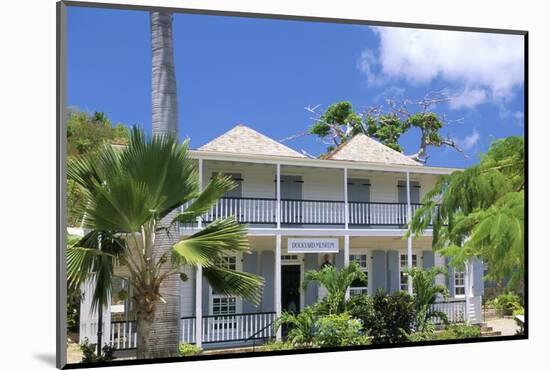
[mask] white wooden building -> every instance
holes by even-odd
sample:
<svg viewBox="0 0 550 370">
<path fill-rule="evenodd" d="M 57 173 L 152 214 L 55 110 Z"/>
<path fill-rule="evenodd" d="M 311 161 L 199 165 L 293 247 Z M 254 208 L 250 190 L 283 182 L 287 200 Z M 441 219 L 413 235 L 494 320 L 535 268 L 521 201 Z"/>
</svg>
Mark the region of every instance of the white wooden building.
<svg viewBox="0 0 550 370">
<path fill-rule="evenodd" d="M 258 307 L 239 298 L 220 295 L 210 288 L 200 269 L 187 269 L 188 280 L 181 283 L 174 293 L 180 297 L 180 340 L 206 347 L 226 346 L 230 344 L 247 345 L 253 341 L 280 336 L 270 325 L 283 310 L 297 311 L 323 297 L 323 289 L 312 285 L 304 291 L 301 286 L 305 270 L 318 269 L 327 261 L 339 268 L 355 260 L 367 275 L 368 283 L 351 287 L 348 294 L 374 294 L 379 288 L 389 292 L 400 290 L 412 291 L 411 283 L 403 270 L 408 266 L 427 268 L 436 265 L 447 266 L 446 259 L 431 250 L 431 229 L 418 238 L 404 238 L 407 223 L 425 193 L 432 189 L 439 177 L 459 169 L 424 166 L 364 135 L 358 135 L 322 159 L 309 158 L 243 125 L 238 125 L 226 133 L 190 153 L 198 162 L 202 187 L 217 173 L 230 174 L 238 186 L 225 195 L 215 207 L 194 224 L 179 225 L 178 230 L 182 238 L 218 218 L 235 215 L 240 222 L 247 224 L 251 253 L 228 256 L 226 262 L 228 267 L 261 275 L 266 279 L 261 303 Z M 448 277 L 440 276 L 437 282 L 449 286 L 451 299 L 437 304 L 437 308 L 446 312 L 453 322 L 481 322 L 481 298 L 483 294 L 483 264 L 479 261 L 472 261 L 461 270 L 449 269 Z M 124 316 L 130 309 L 128 304 L 121 308 L 119 302 L 115 310 L 122 311 L 108 316 L 104 339 L 119 348 L 135 347 L 135 324 Z M 81 337 L 96 338 L 93 315 L 82 315 Z"/>
</svg>

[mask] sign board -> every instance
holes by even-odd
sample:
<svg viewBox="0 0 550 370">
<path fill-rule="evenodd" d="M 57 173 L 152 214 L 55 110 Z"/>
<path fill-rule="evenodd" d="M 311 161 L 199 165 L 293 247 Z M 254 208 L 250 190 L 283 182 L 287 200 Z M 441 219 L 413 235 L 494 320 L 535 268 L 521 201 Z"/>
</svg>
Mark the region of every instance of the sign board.
<svg viewBox="0 0 550 370">
<path fill-rule="evenodd" d="M 336 238 L 289 238 L 288 241 L 288 253 L 339 253 L 339 240 Z"/>
</svg>

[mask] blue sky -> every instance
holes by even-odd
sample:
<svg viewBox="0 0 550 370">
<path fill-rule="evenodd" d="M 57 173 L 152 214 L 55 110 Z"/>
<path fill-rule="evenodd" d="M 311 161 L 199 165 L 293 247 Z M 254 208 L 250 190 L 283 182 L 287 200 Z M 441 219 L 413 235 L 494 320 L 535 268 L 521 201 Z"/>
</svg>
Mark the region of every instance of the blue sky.
<svg viewBox="0 0 550 370">
<path fill-rule="evenodd" d="M 523 36 L 418 30 L 307 22 L 177 14 L 174 18 L 174 47 L 180 116 L 179 129 L 181 138 L 190 137 L 193 149 L 204 144 L 240 122 L 275 139 L 281 139 L 305 130 L 312 123 L 311 116 L 303 107 L 320 105 L 319 111 L 337 101 L 348 100 L 360 111 L 365 107 L 382 104 L 386 98 L 418 100 L 431 91 L 445 90 L 452 101 L 438 105 L 436 112 L 445 116 L 450 123 L 442 132 L 455 139 L 465 150 L 467 158 L 449 148 L 430 148 L 428 164 L 436 166 L 465 167 L 476 163 L 493 139 L 524 134 Z M 88 111 L 103 111 L 115 123 L 136 124 L 151 132 L 151 64 L 149 15 L 145 12 L 68 7 L 68 106 Z M 284 143 L 292 148 L 316 155 L 325 151 L 326 144 L 310 135 Z M 416 152 L 420 133 L 412 131 L 402 137 L 401 142 L 406 154 Z"/>
</svg>

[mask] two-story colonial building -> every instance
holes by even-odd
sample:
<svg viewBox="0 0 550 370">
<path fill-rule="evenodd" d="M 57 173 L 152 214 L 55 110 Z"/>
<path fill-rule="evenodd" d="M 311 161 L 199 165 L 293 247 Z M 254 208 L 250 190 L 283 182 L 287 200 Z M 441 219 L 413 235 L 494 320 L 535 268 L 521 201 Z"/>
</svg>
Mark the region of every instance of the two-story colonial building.
<svg viewBox="0 0 550 370">
<path fill-rule="evenodd" d="M 188 280 L 179 286 L 181 320 L 179 324 L 180 341 L 190 342 L 207 348 L 231 344 L 246 345 L 252 341 L 281 336 L 270 325 L 282 311 L 298 311 L 320 299 L 325 293 L 322 287 L 311 285 L 303 291 L 301 285 L 305 271 L 316 269 L 329 262 L 339 269 L 351 261 L 357 262 L 369 279 L 366 284 L 353 284 L 348 294 L 374 294 L 379 288 L 391 293 L 400 290 L 412 292 L 412 284 L 404 269 L 413 266 L 425 268 L 447 265 L 445 258 L 432 251 L 431 230 L 427 230 L 421 238 L 405 237 L 407 224 L 422 198 L 434 185 L 441 175 L 449 174 L 459 169 L 424 166 L 364 135 L 358 135 L 321 159 L 307 157 L 243 125 L 239 125 L 190 153 L 197 160 L 202 187 L 217 173 L 229 174 L 238 185 L 220 199 L 216 206 L 193 225 L 179 225 L 180 236 L 188 235 L 219 217 L 235 215 L 240 222 L 247 224 L 251 253 L 233 255 L 226 258 L 227 267 L 260 275 L 266 280 L 260 305 L 256 306 L 239 298 L 219 294 L 209 286 L 200 269 L 187 269 Z M 437 282 L 448 286 L 451 298 L 445 302 L 437 303 L 437 308 L 446 312 L 452 321 L 480 322 L 483 290 L 483 265 L 476 260 L 461 270 L 449 269 L 448 276 L 438 276 Z M 136 344 L 131 325 L 120 314 L 128 311 L 128 302 L 115 305 L 120 317 L 111 322 L 105 337 L 118 348 L 130 348 Z M 90 331 L 89 318 L 84 317 L 84 332 Z"/>
</svg>

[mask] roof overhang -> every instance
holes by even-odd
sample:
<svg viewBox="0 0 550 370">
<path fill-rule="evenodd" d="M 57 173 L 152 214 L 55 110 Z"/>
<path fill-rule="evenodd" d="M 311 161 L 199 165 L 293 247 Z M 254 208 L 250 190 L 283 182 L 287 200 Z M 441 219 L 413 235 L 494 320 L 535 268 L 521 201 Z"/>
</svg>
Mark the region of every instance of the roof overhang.
<svg viewBox="0 0 550 370">
<path fill-rule="evenodd" d="M 330 160 L 266 155 L 257 154 L 253 155 L 236 153 L 219 152 L 198 150 L 190 150 L 189 152 L 191 157 L 196 159 L 251 163 L 295 166 L 328 168 L 333 168 L 377 171 L 390 172 L 396 172 L 424 174 L 445 175 L 457 171 L 463 171 L 463 169 L 457 168 L 435 167 L 412 165 L 384 164 L 339 160 Z"/>
</svg>

